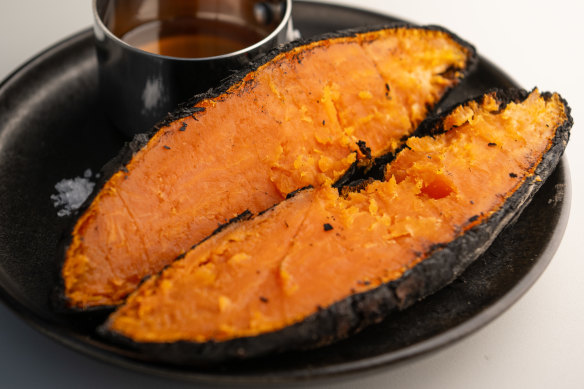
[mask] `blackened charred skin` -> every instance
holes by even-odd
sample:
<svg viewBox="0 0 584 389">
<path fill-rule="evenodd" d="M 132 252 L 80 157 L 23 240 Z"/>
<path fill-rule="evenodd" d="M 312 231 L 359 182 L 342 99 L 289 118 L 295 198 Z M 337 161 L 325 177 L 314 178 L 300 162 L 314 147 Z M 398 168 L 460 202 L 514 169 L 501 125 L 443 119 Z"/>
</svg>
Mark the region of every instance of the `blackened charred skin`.
<svg viewBox="0 0 584 389">
<path fill-rule="evenodd" d="M 373 161 L 372 166 L 368 172 L 368 176 L 376 180 L 384 180 L 385 174 L 385 168 L 387 164 L 391 163 L 395 159 L 396 153 L 388 153 L 377 158 Z"/>
<path fill-rule="evenodd" d="M 277 204 L 275 204 L 263 210 L 256 215 L 259 216 L 260 216 L 271 211 L 275 208 Z"/>
<path fill-rule="evenodd" d="M 328 231 L 326 232 L 333 230 L 333 226 L 331 224 L 327 223 L 323 224 L 323 227 L 324 231 Z"/>
<path fill-rule="evenodd" d="M 363 178 L 365 179 L 360 179 L 352 182 L 348 185 L 345 186 L 341 188 L 339 188 L 339 192 L 341 196 L 345 196 L 349 193 L 354 192 L 359 192 L 364 189 L 371 183 L 377 179 L 371 178 Z"/>
<path fill-rule="evenodd" d="M 307 185 L 307 186 L 300 188 L 291 192 L 286 195 L 286 199 L 289 199 L 295 196 L 299 193 L 303 191 L 308 189 L 312 189 L 314 187 L 311 185 Z"/>
<path fill-rule="evenodd" d="M 245 211 L 233 218 L 224 223 L 218 225 L 218 226 L 211 234 L 211 236 L 215 235 L 223 230 L 227 227 L 236 223 L 251 219 L 253 215 L 249 210 L 245 210 Z"/>
<path fill-rule="evenodd" d="M 350 185 L 353 181 L 362 179 L 366 176 L 367 166 L 359 165 L 359 160 L 356 160 L 347 170 L 331 187 L 338 188 L 340 193 L 341 188 L 345 186 Z"/>
<path fill-rule="evenodd" d="M 435 136 L 444 133 L 444 128 L 442 124 L 443 118 L 453 112 L 458 106 L 467 104 L 473 101 L 481 104 L 486 95 L 494 94 L 496 99 L 499 104 L 499 109 L 492 114 L 497 114 L 502 112 L 508 104 L 512 102 L 517 103 L 521 103 L 529 96 L 529 92 L 522 89 L 513 88 L 509 89 L 492 89 L 481 95 L 472 97 L 462 102 L 443 110 L 439 115 L 433 114 L 430 115 L 423 121 L 412 135 L 417 137 L 430 136 Z"/>
<path fill-rule="evenodd" d="M 160 122 L 155 125 L 155 128 L 160 129 L 167 126 L 171 123 L 178 120 L 188 117 L 196 117 L 196 114 L 206 111 L 204 107 L 199 107 L 195 106 L 188 101 L 179 105 L 177 109 L 171 113 L 169 113 L 167 117 Z"/>
<path fill-rule="evenodd" d="M 502 112 L 506 108 L 509 103 L 514 102 L 518 103 L 524 101 L 528 97 L 530 92 L 522 89 L 507 89 L 503 90 L 497 90 L 497 98 L 500 103 L 498 113 Z"/>
<path fill-rule="evenodd" d="M 439 74 L 445 78 L 452 80 L 457 78 L 457 73 L 458 73 L 460 69 L 458 67 L 450 65 L 446 70 Z"/>
<path fill-rule="evenodd" d="M 285 198 L 285 200 L 291 199 L 300 193 L 309 190 L 313 189 L 313 185 L 308 185 L 306 186 L 298 189 L 294 191 L 287 194 Z M 274 209 L 278 204 L 277 203 L 258 213 L 257 216 L 263 215 L 264 214 Z"/>
<path fill-rule="evenodd" d="M 360 151 L 365 157 L 366 159 L 370 160 L 372 157 L 371 153 L 371 149 L 367 146 L 365 141 L 361 140 L 360 139 L 357 143 L 358 146 Z"/>
<path fill-rule="evenodd" d="M 254 217 L 253 213 L 246 209 L 245 211 L 236 216 L 229 220 L 224 223 L 220 223 L 216 229 L 209 235 L 200 241 L 191 246 L 189 250 L 192 250 L 215 235 L 219 233 L 225 229 L 233 225 L 253 218 Z M 172 265 L 172 263 L 182 260 L 186 256 L 186 252 L 176 257 L 172 262 L 164 267 L 158 274 L 159 275 L 163 273 L 166 269 Z M 151 275 L 147 276 L 150 277 Z"/>
</svg>

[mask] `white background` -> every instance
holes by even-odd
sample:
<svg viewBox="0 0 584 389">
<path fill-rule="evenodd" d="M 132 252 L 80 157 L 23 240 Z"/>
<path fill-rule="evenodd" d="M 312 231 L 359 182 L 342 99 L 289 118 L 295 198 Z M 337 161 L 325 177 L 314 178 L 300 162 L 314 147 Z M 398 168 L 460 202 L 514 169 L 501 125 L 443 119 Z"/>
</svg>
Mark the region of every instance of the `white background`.
<svg viewBox="0 0 584 389">
<path fill-rule="evenodd" d="M 339 0 L 335 2 L 379 11 L 421 24 L 440 24 L 473 43 L 481 54 L 496 64 L 527 90 L 537 85 L 540 89 L 560 92 L 570 103 L 575 123 L 567 153 L 572 179 L 572 207 L 568 227 L 561 245 L 550 265 L 538 281 L 522 299 L 500 317 L 478 332 L 439 352 L 418 360 L 360 377 L 347 377 L 341 382 L 318 382 L 309 385 L 321 388 L 386 388 L 584 388 L 584 263 L 583 258 L 584 198 L 584 138 L 579 121 L 584 108 L 584 38 L 584 3 L 573 1 L 510 1 L 492 0 L 487 2 L 449 1 L 359 1 Z M 0 387 L 40 387 L 47 388 L 92 387 L 191 387 L 186 384 L 148 376 L 107 365 L 71 351 L 38 333 L 0 304 Z M 0 79 L 44 48 L 92 24 L 90 0 L 0 0 Z"/>
</svg>

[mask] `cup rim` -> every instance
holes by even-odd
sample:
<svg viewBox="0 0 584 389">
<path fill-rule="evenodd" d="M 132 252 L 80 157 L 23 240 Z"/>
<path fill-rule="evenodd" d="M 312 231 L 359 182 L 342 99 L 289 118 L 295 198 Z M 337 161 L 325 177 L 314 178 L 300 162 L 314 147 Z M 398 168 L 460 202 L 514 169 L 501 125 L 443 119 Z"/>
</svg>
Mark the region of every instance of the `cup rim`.
<svg viewBox="0 0 584 389">
<path fill-rule="evenodd" d="M 204 57 L 192 57 L 188 58 L 163 55 L 154 53 L 140 49 L 127 43 L 116 35 L 106 26 L 97 10 L 97 0 L 92 0 L 92 10 L 95 23 L 107 37 L 125 48 L 141 54 L 151 56 L 155 58 L 188 62 L 199 62 L 233 58 L 252 51 L 262 46 L 266 43 L 275 38 L 290 22 L 292 10 L 292 0 L 284 0 L 286 4 L 286 9 L 281 21 L 269 34 L 259 41 L 240 50 L 216 56 Z"/>
</svg>

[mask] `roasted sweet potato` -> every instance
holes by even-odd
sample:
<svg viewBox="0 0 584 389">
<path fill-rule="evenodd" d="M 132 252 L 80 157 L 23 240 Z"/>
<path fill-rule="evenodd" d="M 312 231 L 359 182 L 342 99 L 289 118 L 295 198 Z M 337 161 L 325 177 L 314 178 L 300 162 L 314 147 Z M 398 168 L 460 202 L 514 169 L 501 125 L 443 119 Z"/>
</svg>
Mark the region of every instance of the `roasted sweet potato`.
<svg viewBox="0 0 584 389">
<path fill-rule="evenodd" d="M 385 180 L 339 191 L 329 186 L 305 190 L 256 217 L 234 223 L 195 247 L 158 275 L 150 278 L 112 315 L 101 331 L 107 335 L 141 349 L 155 359 L 185 363 L 198 363 L 253 356 L 277 350 L 331 343 L 383 318 L 392 310 L 403 308 L 450 282 L 491 243 L 501 229 L 520 213 L 555 167 L 567 143 L 572 122 L 567 105 L 557 94 L 541 94 L 535 90 L 529 94 L 523 92 L 493 93 L 459 106 L 443 117 L 426 121 L 385 170 Z"/>
<path fill-rule="evenodd" d="M 370 31 L 349 31 L 311 42 L 294 43 L 272 52 L 253 67 L 233 77 L 216 90 L 196 97 L 159 126 L 156 132 L 136 138 L 105 173 L 106 180 L 78 219 L 67 242 L 60 276 L 63 300 L 68 308 L 81 309 L 118 304 L 145 276 L 156 272 L 228 220 L 247 209 L 255 213 L 283 200 L 287 194 L 307 185 L 317 186 L 338 181 L 353 167 L 396 149 L 401 138 L 409 135 L 444 94 L 459 81 L 475 58 L 473 48 L 441 29 L 400 26 Z"/>
</svg>

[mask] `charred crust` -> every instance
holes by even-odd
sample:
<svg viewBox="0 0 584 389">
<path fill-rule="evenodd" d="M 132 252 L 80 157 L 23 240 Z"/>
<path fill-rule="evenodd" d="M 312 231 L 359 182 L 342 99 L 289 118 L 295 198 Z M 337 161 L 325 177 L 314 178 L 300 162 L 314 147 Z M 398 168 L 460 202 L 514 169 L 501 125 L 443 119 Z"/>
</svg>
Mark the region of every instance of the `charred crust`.
<svg viewBox="0 0 584 389">
<path fill-rule="evenodd" d="M 181 254 L 171 261 L 172 262 L 159 272 L 157 274 L 159 275 L 163 273 L 166 268 L 170 266 L 174 262 L 184 259 L 188 251 L 195 249 L 198 246 L 220 232 L 229 227 L 240 222 L 251 219 L 254 217 L 253 213 L 246 209 L 245 211 L 223 223 L 219 223 L 217 228 L 210 234 L 206 237 L 200 241 L 191 246 L 189 250 Z"/>
<path fill-rule="evenodd" d="M 154 276 L 152 275 L 145 275 L 140 281 L 137 286 L 137 288 L 144 284 L 146 282 Z M 166 265 L 161 271 L 161 273 L 168 269 L 170 265 Z M 179 259 L 178 257 L 177 259 Z"/>
<path fill-rule="evenodd" d="M 488 95 L 494 96 L 499 104 L 499 109 L 492 114 L 499 114 L 505 109 L 508 104 L 512 102 L 517 103 L 521 103 L 528 97 L 530 92 L 522 89 L 514 88 L 508 89 L 491 89 L 484 94 L 478 96 L 474 96 L 452 106 L 443 111 L 439 114 L 431 114 L 423 121 L 412 135 L 417 137 L 430 136 L 435 136 L 444 133 L 443 121 L 445 117 L 452 113 L 457 107 L 468 104 L 471 102 L 483 103 L 485 97 Z M 493 143 L 489 143 L 489 146 L 497 145 Z"/>
<path fill-rule="evenodd" d="M 376 158 L 373 162 L 372 166 L 368 172 L 368 175 L 372 178 L 376 180 L 384 180 L 385 172 L 385 168 L 387 164 L 391 163 L 395 158 L 397 154 L 403 147 L 403 146 L 397 149 L 395 153 L 388 153 Z M 402 142 L 406 142 L 403 139 Z"/>
<path fill-rule="evenodd" d="M 211 236 L 216 235 L 227 227 L 240 222 L 253 218 L 253 214 L 249 210 L 245 210 L 245 211 L 236 216 L 224 223 L 220 223 L 216 229 L 211 233 Z"/>
<path fill-rule="evenodd" d="M 456 79 L 460 70 L 460 68 L 456 66 L 451 65 L 445 70 L 441 73 L 439 74 L 445 78 L 450 79 Z"/>
<path fill-rule="evenodd" d="M 297 189 L 291 192 L 286 195 L 286 199 L 288 199 L 292 198 L 302 191 L 310 189 L 314 189 L 312 185 L 307 185 L 307 186 Z"/>
<path fill-rule="evenodd" d="M 354 181 L 347 185 L 341 188 L 339 188 L 339 191 L 341 196 L 345 196 L 350 193 L 353 192 L 359 192 L 367 187 L 371 182 L 375 181 L 375 179 L 373 178 L 362 178 L 364 179 L 359 179 Z"/>
<path fill-rule="evenodd" d="M 368 146 L 367 148 L 366 142 L 362 140 L 358 140 L 357 142 L 357 146 L 358 146 L 360 151 L 365 157 L 365 158 L 370 160 L 372 158 L 371 151 L 371 150 Z"/>
<path fill-rule="evenodd" d="M 333 226 L 332 225 L 328 223 L 324 223 L 323 226 L 324 231 L 328 231 L 326 232 L 333 230 Z"/>
<path fill-rule="evenodd" d="M 195 118 L 197 113 L 204 112 L 206 108 L 202 107 L 195 106 L 195 104 L 191 104 L 191 100 L 187 101 L 179 104 L 178 108 L 173 112 L 168 114 L 166 118 L 156 124 L 154 128 L 159 129 L 167 126 L 173 122 L 187 117 L 191 117 Z"/>
<path fill-rule="evenodd" d="M 272 211 L 277 205 L 277 203 L 261 211 L 256 215 L 259 216 L 260 216 Z"/>
<path fill-rule="evenodd" d="M 333 188 L 337 188 L 341 193 L 341 188 L 345 186 L 349 185 L 356 180 L 364 179 L 367 170 L 367 166 L 360 165 L 358 159 L 352 163 L 345 173 L 332 185 Z"/>
</svg>

